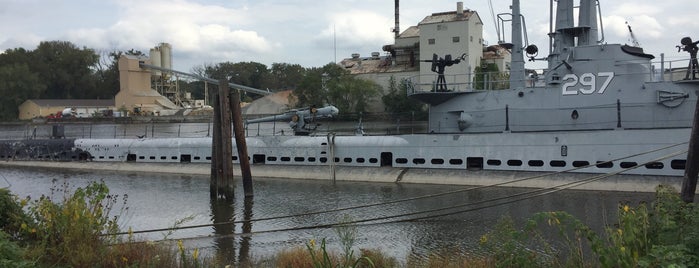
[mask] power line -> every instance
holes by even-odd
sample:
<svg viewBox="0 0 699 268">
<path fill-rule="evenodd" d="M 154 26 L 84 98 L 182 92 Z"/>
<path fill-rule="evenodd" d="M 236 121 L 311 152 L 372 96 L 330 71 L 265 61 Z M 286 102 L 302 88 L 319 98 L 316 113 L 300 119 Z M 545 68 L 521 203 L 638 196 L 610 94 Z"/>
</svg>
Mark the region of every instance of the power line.
<svg viewBox="0 0 699 268">
<path fill-rule="evenodd" d="M 244 233 L 235 233 L 223 235 L 216 235 L 216 237 L 243 236 L 249 236 L 268 233 L 315 229 L 322 229 L 341 226 L 357 224 L 363 226 L 404 222 L 421 220 L 441 217 L 490 208 L 542 196 L 578 186 L 613 176 L 645 165 L 688 152 L 683 150 L 631 167 L 617 171 L 595 176 L 582 180 L 563 184 L 551 187 L 539 189 L 514 195 L 489 199 L 480 201 L 473 203 L 463 204 L 435 209 L 389 216 L 378 217 L 367 219 L 338 223 L 321 224 L 309 226 L 303 226 L 279 229 L 267 230 Z M 370 223 L 369 222 L 402 217 L 453 209 L 461 207 L 470 206 L 497 201 L 504 200 L 504 202 L 452 212 L 398 220 Z M 522 196 L 521 198 L 508 200 L 509 199 L 518 196 Z M 198 239 L 198 237 L 184 238 L 185 239 Z"/>
<path fill-rule="evenodd" d="M 247 223 L 299 217 L 343 211 L 355 209 L 365 208 L 392 204 L 442 196 L 505 185 L 520 182 L 569 172 L 621 160 L 655 152 L 685 144 L 688 142 L 683 142 L 659 148 L 606 161 L 554 172 L 537 175 L 493 184 L 473 187 L 451 191 L 408 198 L 400 199 L 384 202 L 374 203 L 320 211 L 288 215 L 276 216 L 246 220 L 232 221 L 216 223 L 211 223 L 196 225 L 183 226 L 175 228 L 163 228 L 113 233 L 104 235 L 119 235 L 157 232 L 178 230 L 200 228 L 243 223 Z M 625 171 L 630 169 L 622 169 L 621 172 Z"/>
</svg>

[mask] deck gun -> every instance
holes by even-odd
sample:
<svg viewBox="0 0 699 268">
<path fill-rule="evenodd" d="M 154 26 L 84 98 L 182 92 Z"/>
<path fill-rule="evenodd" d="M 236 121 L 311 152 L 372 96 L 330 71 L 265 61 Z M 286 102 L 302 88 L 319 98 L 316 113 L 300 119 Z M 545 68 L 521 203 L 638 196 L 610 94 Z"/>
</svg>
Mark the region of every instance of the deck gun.
<svg viewBox="0 0 699 268">
<path fill-rule="evenodd" d="M 254 119 L 246 120 L 245 124 L 279 121 L 289 121 L 289 125 L 297 136 L 304 136 L 308 135 L 317 128 L 318 124 L 316 122 L 317 119 L 327 118 L 331 118 L 339 114 L 339 110 L 334 106 L 330 105 L 320 108 L 315 108 L 315 107 L 300 109 L 294 109 L 281 114 L 270 116 Z"/>
</svg>

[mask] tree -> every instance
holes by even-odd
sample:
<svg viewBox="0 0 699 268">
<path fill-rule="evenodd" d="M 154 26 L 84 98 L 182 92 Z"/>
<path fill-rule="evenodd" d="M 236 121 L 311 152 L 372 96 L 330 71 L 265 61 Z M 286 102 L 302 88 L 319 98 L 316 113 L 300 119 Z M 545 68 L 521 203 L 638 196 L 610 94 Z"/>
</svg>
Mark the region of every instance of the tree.
<svg viewBox="0 0 699 268">
<path fill-rule="evenodd" d="M 328 87 L 329 101 L 337 107 L 341 111 L 347 113 L 363 113 L 367 111 L 368 105 L 371 100 L 378 95 L 381 89 L 379 85 L 372 81 L 356 78 L 347 74 L 335 79 L 331 80 Z"/>
<path fill-rule="evenodd" d="M 79 99 L 83 98 L 87 98 L 94 94 L 96 80 L 93 74 L 93 68 L 97 64 L 99 57 L 92 49 L 84 48 L 81 49 L 69 42 L 65 41 L 44 41 L 31 53 L 33 60 L 30 67 L 34 72 L 38 73 L 40 79 L 46 83 L 46 88 L 40 97 L 43 98 L 66 99 L 75 98 Z"/>
<path fill-rule="evenodd" d="M 480 90 L 485 89 L 489 90 L 496 89 L 505 89 L 509 88 L 509 74 L 500 72 L 497 64 L 493 63 L 484 63 L 480 68 L 476 68 L 475 72 L 474 83 L 474 89 L 478 89 Z"/>
<path fill-rule="evenodd" d="M 21 48 L 9 49 L 0 54 L 0 97 L 0 120 L 15 120 L 18 116 L 18 106 L 29 98 L 37 98 L 41 92 L 46 88 L 45 84 L 40 80 L 38 75 L 30 69 L 31 57 L 31 52 Z"/>
<path fill-rule="evenodd" d="M 327 88 L 332 81 L 340 77 L 349 73 L 337 64 L 333 63 L 329 63 L 319 68 L 315 67 L 306 70 L 305 74 L 298 87 L 294 91 L 294 96 L 297 98 L 296 107 L 308 107 L 312 106 L 321 107 L 329 103 L 329 97 Z"/>
<path fill-rule="evenodd" d="M 255 62 L 240 62 L 236 63 L 228 62 L 220 63 L 214 66 L 207 66 L 205 72 L 208 77 L 215 79 L 227 78 L 229 82 L 262 90 L 268 89 L 270 84 L 269 78 L 270 76 L 266 65 Z M 253 97 L 257 98 L 261 96 L 254 94 L 248 94 L 246 91 L 242 97 L 243 101 L 251 101 Z"/>
<path fill-rule="evenodd" d="M 306 73 L 306 69 L 299 64 L 277 63 L 273 63 L 270 72 L 270 83 L 269 88 L 277 90 L 296 89 L 299 85 L 303 79 Z"/>
<path fill-rule="evenodd" d="M 297 107 L 309 107 L 313 106 L 320 107 L 328 104 L 336 106 L 342 113 L 351 113 L 366 112 L 368 105 L 372 99 L 378 95 L 380 91 L 380 86 L 371 81 L 356 78 L 343 68 L 335 63 L 329 63 L 320 68 L 312 68 L 307 70 L 305 76 L 296 90 L 294 90 L 294 95 L 297 100 Z"/>
<path fill-rule="evenodd" d="M 385 107 L 385 111 L 390 112 L 395 118 L 403 114 L 415 114 L 421 117 L 426 113 L 424 104 L 414 99 L 408 98 L 407 93 L 408 85 L 409 81 L 402 79 L 398 85 L 395 78 L 392 76 L 389 81 L 388 93 L 382 97 L 382 101 Z"/>
<path fill-rule="evenodd" d="M 270 83 L 269 80 L 269 71 L 266 65 L 255 62 L 240 62 L 236 63 L 228 62 L 224 62 L 214 65 L 216 66 L 207 66 L 205 73 L 208 77 L 215 79 L 227 78 L 229 82 L 255 88 L 260 89 L 266 89 Z"/>
<path fill-rule="evenodd" d="M 0 96 L 4 96 L 0 100 L 0 120 L 14 120 L 18 118 L 19 113 L 18 106 L 28 99 L 37 98 L 46 86 L 42 83 L 37 74 L 32 72 L 26 63 L 14 63 L 5 65 L 5 64 L 0 65 Z"/>
</svg>

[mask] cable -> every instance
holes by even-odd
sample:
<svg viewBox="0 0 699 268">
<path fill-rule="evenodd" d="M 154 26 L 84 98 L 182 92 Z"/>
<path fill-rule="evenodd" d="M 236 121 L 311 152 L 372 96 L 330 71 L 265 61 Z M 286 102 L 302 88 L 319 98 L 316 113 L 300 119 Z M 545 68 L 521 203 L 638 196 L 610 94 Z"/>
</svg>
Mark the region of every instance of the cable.
<svg viewBox="0 0 699 268">
<path fill-rule="evenodd" d="M 3 174 L 0 174 L 1 177 L 2 175 L 2 177 L 8 185 L 9 186 L 5 187 L 0 188 L 1 189 L 8 189 L 12 187 L 12 185 Z"/>
<path fill-rule="evenodd" d="M 398 220 L 393 222 L 399 222 L 412 221 L 445 216 L 477 210 L 511 203 L 545 195 L 568 189 L 613 176 L 642 166 L 647 164 L 672 157 L 678 155 L 686 153 L 688 150 L 679 151 L 645 163 L 613 172 L 591 177 L 580 181 L 572 182 L 548 188 L 543 188 L 538 190 L 527 192 L 527 194 L 535 193 L 541 191 L 541 193 L 517 199 L 511 200 L 493 205 L 454 212 L 428 216 L 404 220 Z M 505 198 L 496 198 L 500 200 Z M 492 199 L 487 201 L 493 201 Z"/>
<path fill-rule="evenodd" d="M 353 206 L 328 210 L 280 216 L 276 216 L 246 220 L 233 221 L 195 225 L 183 226 L 175 228 L 163 228 L 114 233 L 105 235 L 119 235 L 157 232 L 198 228 L 253 222 L 299 217 L 336 212 L 348 210 L 364 208 L 398 203 L 423 199 L 436 197 L 459 193 L 481 189 L 500 186 L 544 177 L 554 175 L 565 173 L 594 166 L 613 162 L 646 154 L 652 153 L 685 144 L 688 142 L 682 142 L 652 150 L 618 158 L 606 161 L 554 172 L 536 175 L 519 179 L 498 183 L 488 185 L 476 186 L 468 188 L 445 192 L 395 200 L 384 202 Z"/>
<path fill-rule="evenodd" d="M 218 237 L 241 236 L 249 236 L 267 233 L 302 230 L 313 229 L 321 229 L 355 224 L 414 215 L 428 213 L 445 210 L 502 200 L 506 201 L 491 205 L 473 208 L 452 212 L 407 219 L 400 219 L 392 221 L 373 223 L 360 224 L 358 225 L 365 226 L 413 221 L 421 220 L 440 217 L 474 211 L 512 203 L 545 195 L 568 189 L 619 174 L 629 170 L 635 169 L 646 164 L 658 161 L 688 152 L 683 150 L 644 163 L 639 165 L 613 172 L 591 177 L 583 180 L 568 183 L 509 196 L 495 198 L 479 201 L 474 203 L 464 204 L 424 211 L 388 216 L 379 217 L 340 223 L 318 224 L 318 225 L 294 227 L 290 228 L 268 230 L 244 233 L 235 233 L 215 236 Z M 508 199 L 517 196 L 525 196 L 518 199 L 507 200 Z M 186 239 L 197 239 L 202 237 L 191 237 Z M 526 196 L 533 193 L 534 195 Z"/>
</svg>

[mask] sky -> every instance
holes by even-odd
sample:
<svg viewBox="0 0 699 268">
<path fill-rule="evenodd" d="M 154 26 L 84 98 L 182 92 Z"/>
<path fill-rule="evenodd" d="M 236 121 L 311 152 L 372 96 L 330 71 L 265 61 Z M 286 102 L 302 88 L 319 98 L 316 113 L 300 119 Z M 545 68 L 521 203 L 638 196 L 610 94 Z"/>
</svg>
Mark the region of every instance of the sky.
<svg viewBox="0 0 699 268">
<path fill-rule="evenodd" d="M 166 42 L 172 44 L 174 69 L 188 73 L 196 66 L 226 62 L 256 61 L 270 66 L 274 63 L 300 64 L 305 67 L 317 67 L 349 57 L 354 52 L 368 57 L 372 52 L 381 52 L 382 45 L 393 44 L 394 0 L 335 0 L 331 1 L 293 0 L 39 0 L 0 0 L 0 52 L 12 48 L 34 49 L 42 41 L 60 40 L 72 42 L 78 46 L 91 48 L 104 55 L 112 51 L 140 50 L 146 53 L 159 43 Z M 665 59 L 687 58 L 686 52 L 679 53 L 675 47 L 685 35 L 699 40 L 699 22 L 696 18 L 699 7 L 695 0 L 620 0 L 600 1 L 606 43 L 632 44 L 626 22 L 630 24 L 638 41 L 648 54 L 665 53 Z M 548 55 L 548 0 L 521 0 L 522 12 L 525 18 L 530 43 L 536 44 L 540 49 L 540 56 Z M 456 0 L 401 0 L 400 5 L 400 30 L 405 30 L 432 13 L 456 10 Z M 498 40 L 493 19 L 487 0 L 464 0 L 464 8 L 477 11 L 484 24 L 484 38 L 488 44 L 496 44 Z M 509 13 L 510 0 L 492 0 L 494 14 Z"/>
</svg>

